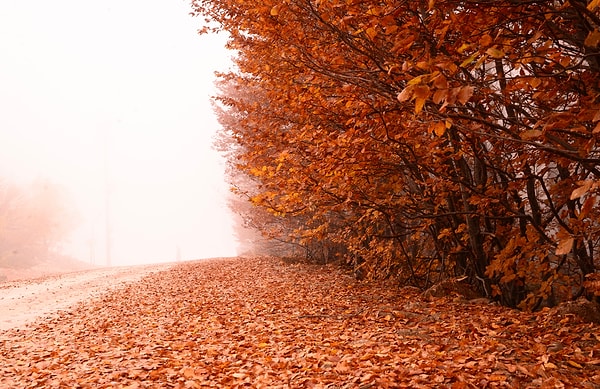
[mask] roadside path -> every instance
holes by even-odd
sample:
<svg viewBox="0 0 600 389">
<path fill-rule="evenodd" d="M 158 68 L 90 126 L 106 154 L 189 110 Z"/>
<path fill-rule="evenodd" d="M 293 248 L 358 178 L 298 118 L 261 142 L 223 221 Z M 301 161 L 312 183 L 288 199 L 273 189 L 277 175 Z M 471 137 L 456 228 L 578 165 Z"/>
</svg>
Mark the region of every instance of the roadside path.
<svg viewBox="0 0 600 389">
<path fill-rule="evenodd" d="M 0 283 L 0 331 L 15 328 L 21 328 L 39 318 L 53 314 L 61 310 L 66 309 L 79 302 L 94 298 L 130 282 L 134 282 L 154 272 L 165 270 L 173 266 L 172 264 L 162 264 L 116 267 L 90 270 L 43 277 L 38 279 L 14 281 L 4 283 Z"/>
</svg>

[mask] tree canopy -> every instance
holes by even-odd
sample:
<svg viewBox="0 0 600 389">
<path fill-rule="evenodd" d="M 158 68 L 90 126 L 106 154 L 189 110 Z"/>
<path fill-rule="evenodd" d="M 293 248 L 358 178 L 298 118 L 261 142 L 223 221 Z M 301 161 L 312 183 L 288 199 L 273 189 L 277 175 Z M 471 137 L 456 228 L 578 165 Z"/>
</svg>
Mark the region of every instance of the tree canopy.
<svg viewBox="0 0 600 389">
<path fill-rule="evenodd" d="M 600 183 L 598 136 L 600 132 L 600 0 L 513 1 L 305 0 L 262 1 L 193 0 L 194 13 L 206 18 L 206 28 L 229 33 L 228 47 L 235 51 L 235 71 L 220 74 L 221 93 L 216 97 L 230 164 L 256 208 L 269 211 L 280 222 L 279 237 L 305 246 L 308 252 L 324 251 L 327 258 L 342 258 L 368 277 L 399 277 L 403 282 L 425 287 L 446 277 L 465 276 L 476 290 L 507 305 L 531 308 L 583 294 L 585 277 L 599 267 L 600 212 L 597 205 Z"/>
</svg>

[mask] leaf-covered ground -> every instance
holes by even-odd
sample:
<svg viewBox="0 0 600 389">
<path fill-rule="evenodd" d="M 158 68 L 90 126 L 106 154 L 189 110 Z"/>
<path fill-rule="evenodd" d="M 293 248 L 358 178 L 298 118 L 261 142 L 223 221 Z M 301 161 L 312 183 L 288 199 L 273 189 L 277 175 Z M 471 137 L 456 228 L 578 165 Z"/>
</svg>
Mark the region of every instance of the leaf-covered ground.
<svg viewBox="0 0 600 389">
<path fill-rule="evenodd" d="M 359 283 L 338 268 L 286 264 L 274 259 L 256 258 L 210 260 L 183 264 L 172 269 L 157 273 L 44 321 L 39 321 L 26 330 L 0 332 L 0 388 L 59 387 L 78 388 L 148 388 L 152 387 L 197 388 L 251 387 L 262 388 L 368 388 L 422 387 L 461 388 L 509 387 L 536 388 L 575 387 L 600 388 L 600 335 L 598 326 L 579 323 L 572 317 L 557 317 L 548 311 L 533 315 L 486 304 L 466 304 L 447 299 L 425 301 L 411 289 L 398 289 L 382 283 Z"/>
</svg>

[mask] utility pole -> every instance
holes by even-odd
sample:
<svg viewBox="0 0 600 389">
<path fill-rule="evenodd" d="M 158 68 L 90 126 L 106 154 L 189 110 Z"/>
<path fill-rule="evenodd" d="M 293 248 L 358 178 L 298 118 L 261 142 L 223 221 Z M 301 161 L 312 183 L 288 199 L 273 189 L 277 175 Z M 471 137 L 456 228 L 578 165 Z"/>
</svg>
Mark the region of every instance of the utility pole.
<svg viewBox="0 0 600 389">
<path fill-rule="evenodd" d="M 108 128 L 104 128 L 104 151 L 103 155 L 104 159 L 104 167 L 105 205 L 105 237 L 106 263 L 107 267 L 111 267 L 111 231 L 110 208 L 110 190 L 109 167 L 109 160 L 108 156 L 109 152 L 109 139 Z"/>
<path fill-rule="evenodd" d="M 95 253 L 96 247 L 95 228 L 93 223 L 92 222 L 90 238 L 89 237 L 90 260 L 89 258 L 90 264 L 94 265 L 96 261 L 96 251 Z"/>
</svg>

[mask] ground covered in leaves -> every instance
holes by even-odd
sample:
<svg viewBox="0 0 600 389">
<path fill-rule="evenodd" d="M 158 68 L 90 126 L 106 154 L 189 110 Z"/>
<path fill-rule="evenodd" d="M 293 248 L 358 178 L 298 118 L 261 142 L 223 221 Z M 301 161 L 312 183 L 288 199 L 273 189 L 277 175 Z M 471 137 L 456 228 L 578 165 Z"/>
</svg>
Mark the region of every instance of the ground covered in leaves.
<svg viewBox="0 0 600 389">
<path fill-rule="evenodd" d="M 77 388 L 148 388 L 152 387 L 195 388 L 251 387 L 262 388 L 355 388 L 438 387 L 442 388 L 533 387 L 600 388 L 600 343 L 598 326 L 578 322 L 574 316 L 559 317 L 547 311 L 536 314 L 527 314 L 488 304 L 472 304 L 442 298 L 426 301 L 410 288 L 398 289 L 388 284 L 357 282 L 341 269 L 284 263 L 276 259 L 258 258 L 208 260 L 183 264 L 127 285 L 25 329 L 0 332 L 0 388 L 62 387 Z"/>
</svg>

